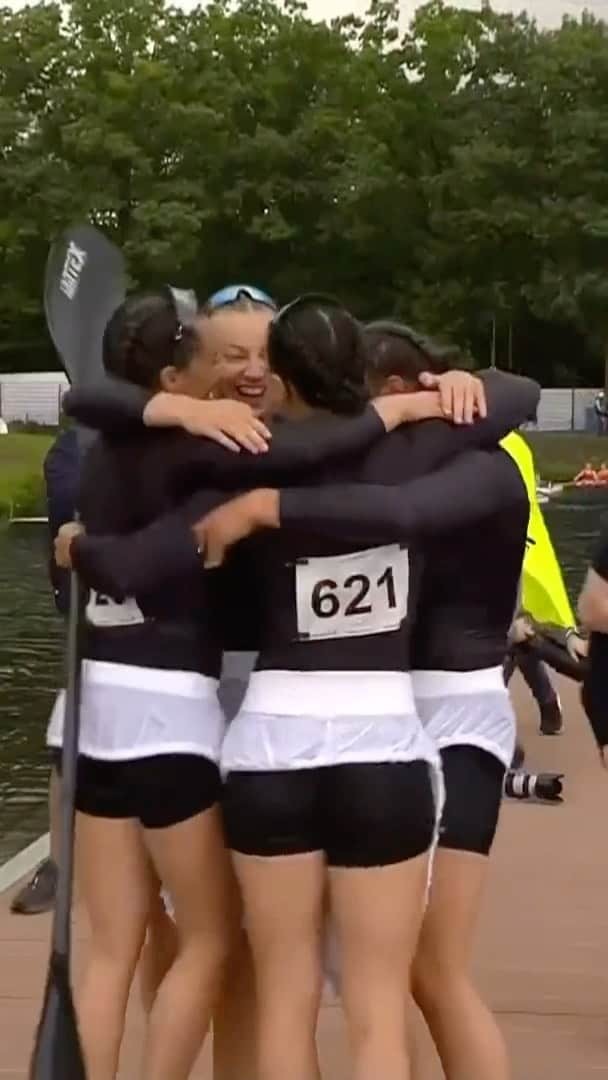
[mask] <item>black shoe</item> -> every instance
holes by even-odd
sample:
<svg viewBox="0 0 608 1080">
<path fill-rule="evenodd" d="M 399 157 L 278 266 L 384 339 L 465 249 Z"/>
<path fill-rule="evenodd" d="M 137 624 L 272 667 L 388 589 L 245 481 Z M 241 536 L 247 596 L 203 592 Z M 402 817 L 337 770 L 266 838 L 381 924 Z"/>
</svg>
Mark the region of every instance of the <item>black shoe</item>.
<svg viewBox="0 0 608 1080">
<path fill-rule="evenodd" d="M 511 764 L 511 770 L 516 771 L 521 769 L 525 761 L 525 751 L 522 745 L 517 741 Z"/>
<path fill-rule="evenodd" d="M 49 858 L 40 864 L 30 881 L 17 893 L 11 904 L 11 912 L 26 915 L 33 915 L 45 913 L 53 909 L 55 900 L 57 880 L 57 869 L 53 860 Z"/>
<path fill-rule="evenodd" d="M 562 733 L 563 727 L 563 720 L 560 702 L 557 698 L 555 701 L 541 707 L 540 712 L 540 732 L 544 735 L 558 735 Z"/>
</svg>

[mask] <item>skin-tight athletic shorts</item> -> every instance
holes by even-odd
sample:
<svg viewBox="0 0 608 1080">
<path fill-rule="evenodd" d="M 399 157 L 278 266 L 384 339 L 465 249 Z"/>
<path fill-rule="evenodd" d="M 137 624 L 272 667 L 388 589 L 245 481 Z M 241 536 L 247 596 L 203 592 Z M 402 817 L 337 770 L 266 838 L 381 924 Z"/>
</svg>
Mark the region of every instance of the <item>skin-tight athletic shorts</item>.
<svg viewBox="0 0 608 1080">
<path fill-rule="evenodd" d="M 445 799 L 439 835 L 439 847 L 488 855 L 491 849 L 496 832 L 502 798 L 505 769 L 503 764 L 496 756 L 473 745 L 454 745 L 441 750 L 445 795 Z"/>
<path fill-rule="evenodd" d="M 96 759 L 81 755 L 78 761 L 76 789 L 76 810 L 93 817 L 138 820 L 145 829 L 167 828 L 185 821 L 205 811 L 220 801 L 222 788 L 220 773 L 216 764 L 202 756 L 187 754 L 164 754 L 132 760 L 111 761 Z"/>
<path fill-rule="evenodd" d="M 430 765 L 424 760 L 403 763 L 344 764 L 307 769 L 269 772 L 257 771 L 237 771 L 229 773 L 224 792 L 224 814 L 229 846 L 237 852 L 264 857 L 323 852 L 330 866 L 347 868 L 384 866 L 409 860 L 429 850 L 436 831 L 436 813 Z"/>
</svg>

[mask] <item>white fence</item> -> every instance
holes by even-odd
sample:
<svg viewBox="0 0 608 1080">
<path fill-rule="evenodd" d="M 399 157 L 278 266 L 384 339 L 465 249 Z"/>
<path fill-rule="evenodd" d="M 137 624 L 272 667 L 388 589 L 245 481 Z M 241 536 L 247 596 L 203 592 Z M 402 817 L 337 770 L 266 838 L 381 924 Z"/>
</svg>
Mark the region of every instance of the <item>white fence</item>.
<svg viewBox="0 0 608 1080">
<path fill-rule="evenodd" d="M 0 374 L 0 416 L 7 422 L 32 422 L 43 425 L 52 426 L 58 424 L 61 411 L 61 401 L 69 385 L 65 374 L 59 372 L 40 373 Z"/>
<path fill-rule="evenodd" d="M 594 408 L 594 401 L 599 389 L 580 388 L 574 389 L 543 389 L 538 411 L 536 429 L 543 431 L 580 431 L 597 432 L 600 428 Z"/>
<path fill-rule="evenodd" d="M 9 423 L 17 421 L 53 425 L 58 424 L 61 411 L 61 400 L 68 386 L 67 376 L 59 372 L 46 373 L 0 374 L 0 416 Z M 594 410 L 594 400 L 598 389 L 542 389 L 537 424 L 529 426 L 538 430 L 549 431 L 599 431 L 599 426 Z"/>
</svg>

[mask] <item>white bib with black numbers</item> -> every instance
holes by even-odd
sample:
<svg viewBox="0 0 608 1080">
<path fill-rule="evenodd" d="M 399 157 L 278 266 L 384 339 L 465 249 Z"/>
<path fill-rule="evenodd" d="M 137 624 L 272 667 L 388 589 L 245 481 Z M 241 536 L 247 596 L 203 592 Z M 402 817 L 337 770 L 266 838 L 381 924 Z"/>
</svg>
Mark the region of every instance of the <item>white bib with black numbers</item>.
<svg viewBox="0 0 608 1080">
<path fill-rule="evenodd" d="M 98 628 L 111 628 L 144 624 L 144 617 L 134 598 L 127 598 L 120 603 L 110 597 L 91 590 L 85 613 L 88 623 Z"/>
<path fill-rule="evenodd" d="M 295 583 L 298 637 L 302 640 L 316 640 L 380 634 L 396 630 L 407 616 L 409 583 L 409 557 L 407 549 L 395 544 L 339 556 L 302 558 L 297 560 L 295 567 Z"/>
</svg>

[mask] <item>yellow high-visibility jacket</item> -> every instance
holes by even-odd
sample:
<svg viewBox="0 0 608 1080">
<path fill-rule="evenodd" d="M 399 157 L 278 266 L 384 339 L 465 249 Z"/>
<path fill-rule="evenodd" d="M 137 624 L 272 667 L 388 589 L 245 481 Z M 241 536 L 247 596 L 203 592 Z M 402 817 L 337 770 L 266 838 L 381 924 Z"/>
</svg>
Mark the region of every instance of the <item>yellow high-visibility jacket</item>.
<svg viewBox="0 0 608 1080">
<path fill-rule="evenodd" d="M 508 452 L 518 466 L 527 490 L 530 506 L 530 515 L 528 529 L 528 539 L 523 566 L 522 595 L 521 607 L 540 623 L 552 623 L 564 628 L 575 627 L 575 620 L 555 551 L 536 495 L 536 478 L 533 454 L 528 444 L 518 432 L 512 432 L 501 441 L 501 447 Z"/>
</svg>

